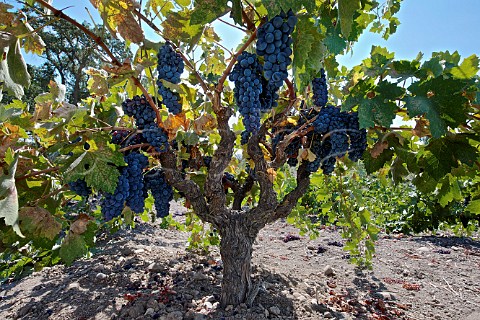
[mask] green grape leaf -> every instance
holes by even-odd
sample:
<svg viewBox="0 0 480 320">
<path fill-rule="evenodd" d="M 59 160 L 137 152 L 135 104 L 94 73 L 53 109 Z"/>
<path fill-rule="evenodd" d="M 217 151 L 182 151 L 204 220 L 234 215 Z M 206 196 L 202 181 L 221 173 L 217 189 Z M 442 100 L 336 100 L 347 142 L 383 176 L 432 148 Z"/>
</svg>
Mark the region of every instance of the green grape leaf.
<svg viewBox="0 0 480 320">
<path fill-rule="evenodd" d="M 95 241 L 95 233 L 98 227 L 94 221 L 89 217 L 83 214 L 81 214 L 78 219 L 71 224 L 70 230 L 61 245 L 59 252 L 60 258 L 69 266 L 74 260 L 88 254 L 88 248 L 93 246 Z"/>
<path fill-rule="evenodd" d="M 84 238 L 80 235 L 73 233 L 69 233 L 65 238 L 60 248 L 59 253 L 60 258 L 64 261 L 67 266 L 72 264 L 74 260 L 87 254 L 88 250 L 87 245 Z"/>
<path fill-rule="evenodd" d="M 242 16 L 242 12 L 243 8 L 242 7 L 241 0 L 232 0 L 232 4 L 231 17 L 234 21 L 236 23 L 240 25 L 243 23 Z"/>
<path fill-rule="evenodd" d="M 449 203 L 455 200 L 459 201 L 463 199 L 462 194 L 460 188 L 458 179 L 449 174 L 444 180 L 443 178 L 442 186 L 439 191 L 438 195 L 439 203 L 442 207 L 446 207 Z"/>
<path fill-rule="evenodd" d="M 167 16 L 167 15 L 171 10 L 175 8 L 175 7 L 172 1 L 168 0 L 149 0 L 146 5 L 146 9 L 150 9 L 158 16 Z"/>
<path fill-rule="evenodd" d="M 427 194 L 432 192 L 435 191 L 436 187 L 438 183 L 438 180 L 432 177 L 428 174 L 428 173 L 424 172 L 420 175 L 417 175 L 412 181 L 412 182 L 421 193 L 423 193 Z"/>
<path fill-rule="evenodd" d="M 343 34 L 345 38 L 348 38 L 352 29 L 352 25 L 353 19 L 355 12 L 361 8 L 360 1 L 356 0 L 338 0 L 338 11 L 342 34 Z"/>
<path fill-rule="evenodd" d="M 365 152 L 363 156 L 363 158 L 366 170 L 368 174 L 374 173 L 375 172 L 382 168 L 386 163 L 390 162 L 394 154 L 394 150 L 386 149 L 379 155 L 376 158 L 372 157 L 371 153 L 369 152 Z"/>
<path fill-rule="evenodd" d="M 451 79 L 444 79 L 439 77 L 430 79 L 422 82 L 416 82 L 410 85 L 408 89 L 413 95 L 404 98 L 409 116 L 414 117 L 425 115 L 430 123 L 430 129 L 432 136 L 437 138 L 445 134 L 448 126 L 455 128 L 460 124 L 465 122 L 467 118 L 467 99 L 463 94 L 464 87 L 469 83 L 465 80 Z"/>
<path fill-rule="evenodd" d="M 464 59 L 460 66 L 451 68 L 451 74 L 455 77 L 459 79 L 469 79 L 475 77 L 475 76 L 479 70 L 479 58 L 474 54 L 469 57 Z"/>
<path fill-rule="evenodd" d="M 323 61 L 327 51 L 325 47 L 322 43 L 324 36 L 315 24 L 315 21 L 310 16 L 304 15 L 299 15 L 298 20 L 297 27 L 292 35 L 293 43 L 293 50 L 295 54 L 293 58 L 293 63 L 294 73 L 297 79 L 296 84 L 299 88 L 303 88 L 315 77 L 322 66 L 321 63 Z"/>
<path fill-rule="evenodd" d="M 414 76 L 415 74 L 419 69 L 420 65 L 419 61 L 415 60 L 411 61 L 405 60 L 401 60 L 397 61 L 393 61 L 391 64 L 391 70 L 390 68 L 387 74 L 393 78 L 399 78 L 398 82 L 399 81 L 402 81 L 409 78 Z"/>
<path fill-rule="evenodd" d="M 190 5 L 191 4 L 191 0 L 175 0 L 176 3 L 181 6 L 186 7 Z"/>
<path fill-rule="evenodd" d="M 178 12 L 171 12 L 167 17 L 167 19 L 162 22 L 163 33 L 165 38 L 169 39 L 175 42 L 184 42 L 188 44 L 190 51 L 196 43 L 200 40 L 202 33 L 204 29 L 204 26 L 200 24 L 194 25 L 191 23 L 191 19 L 192 11 L 185 10 Z"/>
<path fill-rule="evenodd" d="M 295 12 L 299 11 L 303 5 L 308 12 L 313 13 L 316 7 L 315 0 L 261 0 L 262 3 L 268 11 L 268 15 L 270 18 L 278 14 L 282 11 L 286 12 L 290 9 Z"/>
<path fill-rule="evenodd" d="M 14 82 L 19 84 L 24 87 L 28 88 L 30 85 L 30 76 L 27 70 L 27 66 L 25 61 L 23 58 L 20 47 L 20 42 L 18 39 L 10 45 L 7 56 L 7 62 L 8 64 L 10 77 Z"/>
<path fill-rule="evenodd" d="M 0 92 L 2 91 L 2 87 L 19 99 L 24 95 L 24 87 L 30 85 L 30 77 L 27 71 L 25 62 L 21 54 L 18 41 L 16 37 L 10 33 L 2 31 L 0 31 Z"/>
<path fill-rule="evenodd" d="M 477 149 L 470 144 L 467 135 L 458 134 L 432 140 L 425 149 L 426 151 L 420 162 L 424 167 L 425 172 L 438 181 L 446 175 L 451 172 L 453 168 L 457 168 L 461 162 L 462 163 L 471 166 L 475 163 L 477 156 Z"/>
<path fill-rule="evenodd" d="M 119 152 L 115 152 L 108 147 L 104 146 L 99 146 L 98 150 L 89 150 L 80 155 L 70 166 L 65 173 L 67 182 L 74 181 L 78 179 L 85 179 L 87 185 L 95 189 L 104 191 L 110 193 L 114 193 L 120 174 L 116 166 L 121 166 L 125 165 L 122 154 Z"/>
<path fill-rule="evenodd" d="M 16 154 L 13 162 L 9 166 L 8 173 L 0 176 L 0 218 L 5 218 L 5 224 L 12 227 L 15 232 L 21 237 L 24 237 L 19 227 L 19 217 L 18 213 L 19 209 L 18 196 L 16 187 L 15 182 L 15 175 L 19 156 Z"/>
<path fill-rule="evenodd" d="M 365 128 L 373 127 L 377 124 L 388 128 L 392 123 L 396 115 L 396 111 L 398 107 L 395 100 L 399 98 L 404 94 L 404 89 L 389 81 L 383 80 L 377 86 L 372 88 L 374 90 L 367 93 L 366 97 L 365 97 L 359 101 L 359 107 L 358 111 L 360 127 Z"/>
<path fill-rule="evenodd" d="M 322 50 L 322 46 L 321 41 L 324 37 L 321 32 L 315 24 L 315 22 L 310 16 L 304 15 L 300 15 L 298 18 L 297 27 L 292 35 L 293 41 L 293 50 L 295 53 L 293 60 L 294 67 L 302 68 L 315 59 L 320 60 L 323 56 L 325 49 Z"/>
<path fill-rule="evenodd" d="M 199 25 L 199 24 L 203 25 L 208 24 L 212 22 L 221 16 L 225 14 L 228 7 L 227 5 L 227 1 L 223 0 L 195 0 L 194 10 L 191 15 L 190 25 Z"/>
<path fill-rule="evenodd" d="M 475 200 L 471 201 L 470 201 L 465 209 L 467 211 L 474 214 L 479 215 L 480 213 L 480 199 Z"/>
</svg>

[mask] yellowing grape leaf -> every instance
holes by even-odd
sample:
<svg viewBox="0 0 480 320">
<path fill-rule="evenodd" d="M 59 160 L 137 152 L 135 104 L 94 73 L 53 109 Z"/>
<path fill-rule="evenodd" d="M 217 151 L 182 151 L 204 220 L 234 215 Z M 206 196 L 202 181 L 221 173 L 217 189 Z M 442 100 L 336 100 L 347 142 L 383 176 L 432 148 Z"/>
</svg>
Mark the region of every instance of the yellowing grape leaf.
<svg viewBox="0 0 480 320">
<path fill-rule="evenodd" d="M 194 120 L 194 129 L 196 133 L 200 135 L 200 134 L 211 131 L 216 128 L 217 125 L 215 117 L 213 115 L 206 113 L 208 114 L 203 114 L 198 118 Z"/>
<path fill-rule="evenodd" d="M 19 212 L 20 227 L 26 235 L 30 237 L 37 238 L 45 238 L 49 240 L 53 240 L 58 234 L 62 228 L 62 224 L 55 220 L 49 211 L 43 208 L 39 207 L 22 207 Z"/>
<path fill-rule="evenodd" d="M 136 18 L 134 11 L 140 9 L 135 1 L 131 0 L 90 0 L 94 7 L 97 8 L 105 24 L 108 28 L 114 37 L 117 31 L 123 38 L 132 42 L 137 43 L 143 42 L 144 34 L 142 29 Z"/>
</svg>

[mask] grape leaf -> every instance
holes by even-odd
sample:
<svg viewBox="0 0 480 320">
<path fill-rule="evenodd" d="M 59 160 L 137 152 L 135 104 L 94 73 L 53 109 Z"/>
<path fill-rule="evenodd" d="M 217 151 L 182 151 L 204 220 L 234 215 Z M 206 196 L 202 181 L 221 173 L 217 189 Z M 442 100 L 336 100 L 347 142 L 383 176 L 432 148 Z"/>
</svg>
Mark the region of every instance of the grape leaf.
<svg viewBox="0 0 480 320">
<path fill-rule="evenodd" d="M 299 88 L 305 87 L 316 75 L 322 66 L 321 63 L 323 60 L 327 51 L 322 41 L 324 36 L 315 24 L 315 22 L 309 15 L 299 15 L 296 29 L 292 35 L 293 43 L 293 50 L 295 53 L 293 59 L 293 66 L 295 75 L 297 79 L 296 84 Z"/>
<path fill-rule="evenodd" d="M 19 208 L 17 191 L 15 183 L 15 176 L 18 160 L 18 154 L 16 154 L 15 159 L 10 165 L 8 169 L 8 174 L 0 175 L 0 218 L 5 218 L 5 224 L 11 226 L 16 233 L 21 237 L 24 237 L 19 227 L 19 219 L 18 212 Z"/>
<path fill-rule="evenodd" d="M 27 71 L 25 61 L 24 61 L 19 48 L 17 49 L 18 42 L 16 37 L 10 33 L 2 31 L 0 31 L 0 85 L 15 96 L 15 97 L 20 98 L 24 95 L 24 86 L 28 86 L 30 82 L 30 77 Z"/>
<path fill-rule="evenodd" d="M 308 12 L 313 13 L 316 7 L 315 0 L 262 0 L 262 4 L 264 5 L 268 12 L 268 17 L 272 17 L 278 14 L 283 10 L 285 12 L 289 11 L 290 9 L 296 12 L 300 10 L 303 5 Z"/>
<path fill-rule="evenodd" d="M 425 149 L 427 151 L 422 158 L 420 162 L 423 166 L 425 171 L 432 177 L 438 181 L 451 171 L 454 168 L 458 167 L 461 162 L 472 167 L 477 157 L 477 152 L 476 148 L 469 144 L 468 137 L 467 135 L 458 134 L 456 135 L 446 136 L 441 138 L 432 140 Z"/>
<path fill-rule="evenodd" d="M 234 21 L 236 23 L 240 25 L 241 25 L 243 21 L 242 18 L 242 12 L 243 8 L 242 7 L 241 0 L 232 0 L 232 6 L 231 17 Z"/>
<path fill-rule="evenodd" d="M 451 79 L 444 79 L 440 77 L 420 82 L 416 82 L 410 85 L 408 89 L 413 95 L 404 98 L 409 116 L 414 117 L 425 115 L 430 122 L 430 129 L 432 136 L 438 138 L 447 132 L 447 126 L 454 128 L 460 124 L 465 122 L 467 118 L 467 99 L 463 94 L 464 87 L 469 83 L 465 80 Z"/>
<path fill-rule="evenodd" d="M 439 191 L 438 196 L 439 200 L 439 204 L 443 207 L 447 206 L 451 202 L 455 200 L 459 201 L 463 199 L 459 184 L 458 179 L 449 174 L 443 181 L 442 186 Z"/>
<path fill-rule="evenodd" d="M 192 11 L 185 10 L 178 12 L 171 12 L 167 17 L 167 19 L 162 22 L 163 33 L 165 38 L 178 42 L 184 42 L 189 44 L 189 48 L 192 49 L 199 40 L 203 32 L 204 26 L 199 24 L 195 25 L 191 24 L 190 20 L 191 20 Z"/>
<path fill-rule="evenodd" d="M 452 75 L 457 78 L 460 79 L 469 79 L 475 76 L 479 70 L 479 58 L 474 54 L 469 57 L 464 59 L 461 65 L 457 67 L 453 67 L 451 70 Z"/>
<path fill-rule="evenodd" d="M 154 14 L 158 16 L 167 16 L 168 13 L 173 9 L 174 9 L 174 5 L 172 1 L 168 0 L 149 0 L 146 5 L 146 8 L 149 9 L 153 10 Z"/>
<path fill-rule="evenodd" d="M 34 240 L 34 242 L 38 242 L 42 243 L 45 241 L 49 241 L 54 240 L 61 230 L 63 225 L 54 219 L 54 217 L 46 209 L 39 207 L 22 207 L 19 212 L 20 227 L 23 232 Z"/>
<path fill-rule="evenodd" d="M 363 156 L 363 158 L 366 170 L 368 174 L 370 174 L 377 171 L 383 167 L 387 162 L 391 161 L 392 158 L 394 154 L 393 150 L 387 149 L 380 154 L 375 158 L 371 156 L 370 152 L 365 152 Z"/>
<path fill-rule="evenodd" d="M 83 256 L 88 253 L 88 248 L 94 245 L 95 236 L 95 232 L 98 228 L 96 224 L 89 216 L 85 215 L 80 215 L 78 219 L 70 226 L 70 230 L 62 243 L 59 251 L 59 255 L 62 260 L 68 265 L 69 265 L 76 259 Z"/>
<path fill-rule="evenodd" d="M 116 166 L 121 166 L 125 165 L 122 154 L 119 152 L 115 152 L 108 147 L 103 145 L 99 145 L 97 150 L 93 152 L 87 151 L 80 155 L 70 166 L 65 173 L 67 182 L 74 181 L 78 179 L 85 179 L 87 185 L 96 189 L 111 193 L 113 193 L 116 187 L 120 174 Z"/>
<path fill-rule="evenodd" d="M 144 36 L 143 30 L 135 17 L 133 11 L 138 9 L 138 4 L 132 0 L 90 0 L 94 7 L 97 8 L 104 23 L 114 37 L 117 31 L 124 39 L 137 43 L 143 42 Z"/>
<path fill-rule="evenodd" d="M 342 33 L 346 39 L 348 38 L 352 29 L 352 25 L 353 19 L 355 12 L 361 8 L 360 1 L 356 0 L 338 0 L 338 10 L 341 28 Z"/>
<path fill-rule="evenodd" d="M 223 0 L 195 0 L 194 10 L 191 15 L 190 25 L 196 25 L 200 24 L 204 25 L 212 22 L 221 16 L 225 14 L 228 7 L 227 5 L 227 1 Z"/>
<path fill-rule="evenodd" d="M 383 80 L 375 87 L 371 89 L 375 90 L 366 94 L 368 95 L 359 101 L 359 107 L 358 111 L 360 127 L 365 128 L 373 127 L 377 124 L 388 128 L 392 123 L 396 115 L 396 111 L 398 107 L 396 103 L 396 99 L 402 96 L 404 92 L 404 89 L 389 81 Z"/>
<path fill-rule="evenodd" d="M 470 201 L 465 210 L 471 213 L 478 215 L 480 214 L 480 199 L 478 199 L 476 200 Z"/>
</svg>

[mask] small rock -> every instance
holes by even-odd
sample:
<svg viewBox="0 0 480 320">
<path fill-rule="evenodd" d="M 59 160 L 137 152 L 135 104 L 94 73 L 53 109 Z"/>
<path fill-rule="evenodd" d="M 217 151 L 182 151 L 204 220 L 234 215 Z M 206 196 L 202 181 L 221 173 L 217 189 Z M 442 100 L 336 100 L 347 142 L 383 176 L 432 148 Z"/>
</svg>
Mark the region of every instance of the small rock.
<svg viewBox="0 0 480 320">
<path fill-rule="evenodd" d="M 129 247 L 123 247 L 120 251 L 122 255 L 127 256 L 131 255 L 135 253 L 133 249 Z"/>
<path fill-rule="evenodd" d="M 144 315 L 145 311 L 144 307 L 141 305 L 134 305 L 129 309 L 128 313 L 131 318 L 136 318 L 141 316 Z"/>
<path fill-rule="evenodd" d="M 148 271 L 154 273 L 163 272 L 167 270 L 165 266 L 165 265 L 158 263 L 151 263 L 148 267 Z"/>
<path fill-rule="evenodd" d="M 141 248 L 134 250 L 135 255 L 136 254 L 143 253 L 145 252 L 145 249 Z"/>
<path fill-rule="evenodd" d="M 158 311 L 160 309 L 159 307 L 159 303 L 158 301 L 154 299 L 150 299 L 147 303 L 147 305 L 146 305 L 149 310 L 150 308 L 156 310 L 154 311 Z"/>
<path fill-rule="evenodd" d="M 153 316 L 155 312 L 156 311 L 152 308 L 148 308 L 145 313 L 145 316 Z"/>
<path fill-rule="evenodd" d="M 421 247 L 420 247 L 416 249 L 416 250 L 420 252 L 425 253 L 430 251 L 430 248 L 425 246 Z"/>
<path fill-rule="evenodd" d="M 211 310 L 213 307 L 212 303 L 208 301 L 204 302 L 203 306 L 204 304 L 204 306 L 207 310 Z"/>
<path fill-rule="evenodd" d="M 410 273 L 409 269 L 405 269 L 402 271 L 402 275 L 405 277 L 409 276 Z"/>
<path fill-rule="evenodd" d="M 208 276 L 201 272 L 195 272 L 195 274 L 193 276 L 193 280 L 198 281 L 207 280 L 208 278 Z"/>
<path fill-rule="evenodd" d="M 174 311 L 167 314 L 165 320 L 183 320 L 183 312 L 179 311 Z"/>
<path fill-rule="evenodd" d="M 327 265 L 324 269 L 323 271 L 325 276 L 334 276 L 335 274 L 335 272 L 333 268 L 329 265 Z"/>
<path fill-rule="evenodd" d="M 213 302 L 215 301 L 215 297 L 212 295 L 208 296 L 206 296 L 205 299 L 205 301 L 209 302 Z"/>
<path fill-rule="evenodd" d="M 264 282 L 264 287 L 266 290 L 273 289 L 275 288 L 275 284 L 268 282 Z"/>
<path fill-rule="evenodd" d="M 331 312 L 328 311 L 323 314 L 324 318 L 333 318 L 333 316 Z"/>
<path fill-rule="evenodd" d="M 95 278 L 99 280 L 103 280 L 107 278 L 108 276 L 105 274 L 100 272 L 96 274 Z"/>
<path fill-rule="evenodd" d="M 271 313 L 278 316 L 279 314 L 280 316 L 281 311 L 277 306 L 273 306 L 269 308 L 270 313 Z"/>
<path fill-rule="evenodd" d="M 374 295 L 379 298 L 385 300 L 395 300 L 397 298 L 395 294 L 391 292 L 386 291 L 382 291 L 380 292 L 376 292 Z"/>
<path fill-rule="evenodd" d="M 227 310 L 227 312 L 232 310 L 233 309 L 233 305 L 227 305 L 225 309 L 226 312 Z"/>
</svg>

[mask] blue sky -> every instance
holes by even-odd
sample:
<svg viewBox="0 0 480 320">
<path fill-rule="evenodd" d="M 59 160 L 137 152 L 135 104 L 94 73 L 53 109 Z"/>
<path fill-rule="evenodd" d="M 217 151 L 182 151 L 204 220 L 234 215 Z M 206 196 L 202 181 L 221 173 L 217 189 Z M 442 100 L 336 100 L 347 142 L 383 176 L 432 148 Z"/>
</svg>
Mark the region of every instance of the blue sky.
<svg viewBox="0 0 480 320">
<path fill-rule="evenodd" d="M 450 50 L 451 52 L 458 50 L 462 57 L 467 57 L 473 54 L 480 55 L 480 28 L 478 24 L 478 18 L 480 14 L 480 0 L 404 0 L 399 13 L 397 15 L 401 23 L 396 32 L 386 41 L 379 35 L 366 32 L 361 36 L 359 41 L 353 48 L 353 53 L 339 58 L 339 63 L 348 67 L 358 64 L 368 56 L 372 45 L 378 45 L 383 46 L 396 53 L 396 59 L 414 59 L 419 51 L 423 52 L 425 58 L 429 58 L 432 52 Z M 67 0 L 54 0 L 53 5 L 60 9 L 66 8 L 65 13 L 80 21 L 86 20 L 90 22 L 90 18 L 84 7 L 88 7 L 94 18 L 98 20 L 98 16 L 88 0 L 71 1 Z M 224 40 L 226 47 L 235 48 L 243 35 L 232 28 L 221 23 L 214 24 L 219 27 L 218 32 Z M 43 59 L 29 56 L 26 60 L 30 63 L 41 63 Z M 147 37 L 155 42 L 160 39 L 148 30 Z"/>
</svg>

